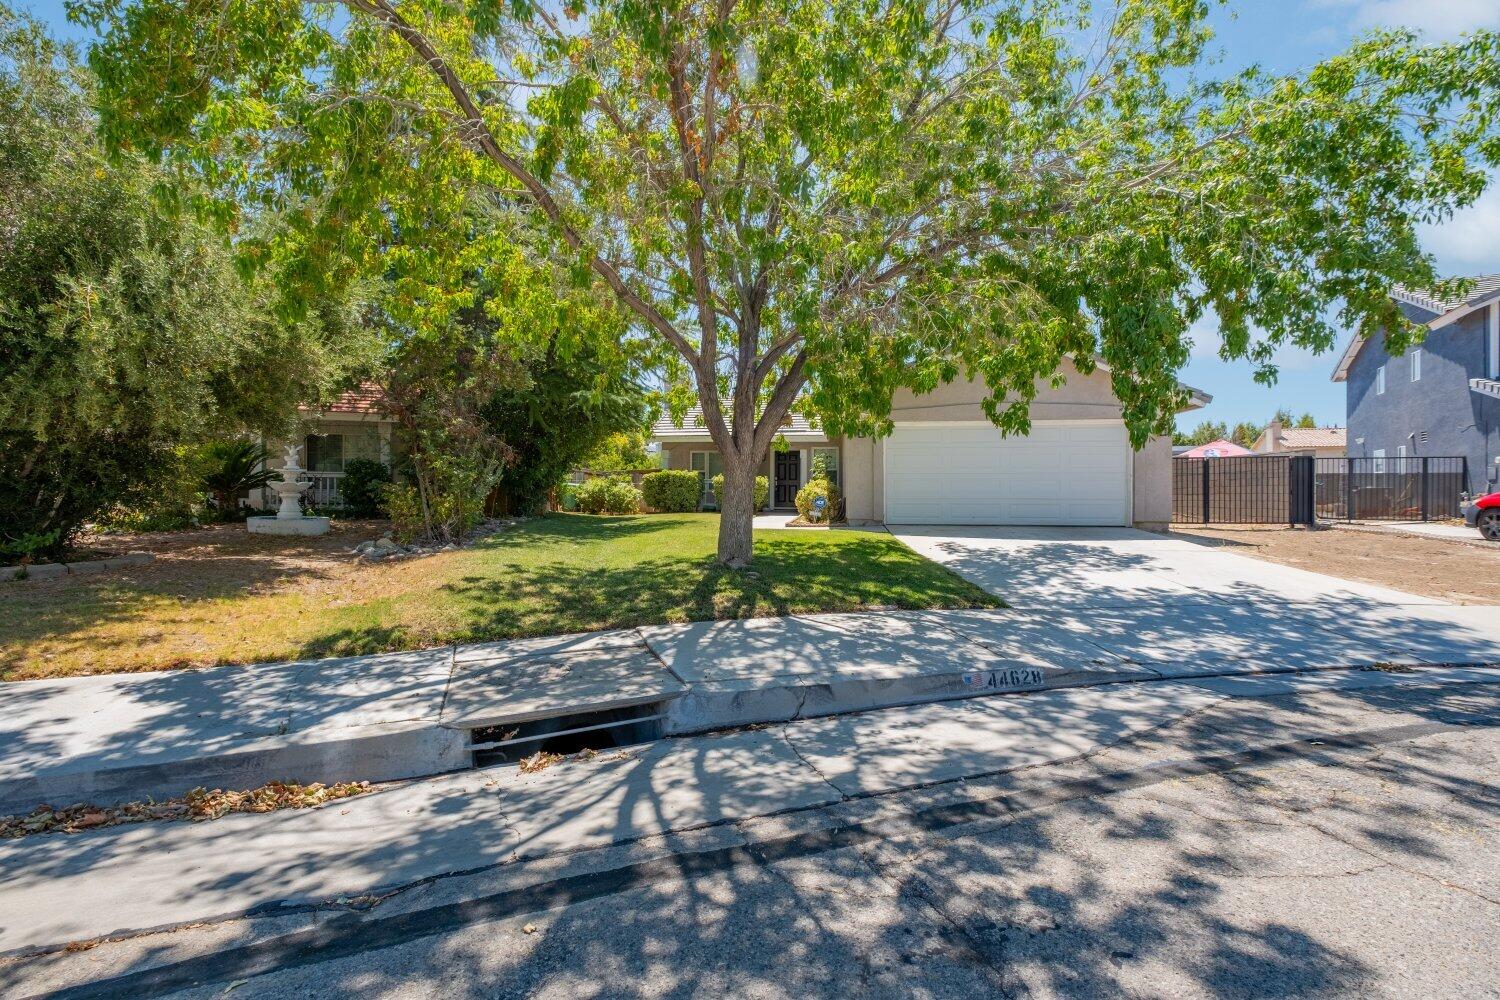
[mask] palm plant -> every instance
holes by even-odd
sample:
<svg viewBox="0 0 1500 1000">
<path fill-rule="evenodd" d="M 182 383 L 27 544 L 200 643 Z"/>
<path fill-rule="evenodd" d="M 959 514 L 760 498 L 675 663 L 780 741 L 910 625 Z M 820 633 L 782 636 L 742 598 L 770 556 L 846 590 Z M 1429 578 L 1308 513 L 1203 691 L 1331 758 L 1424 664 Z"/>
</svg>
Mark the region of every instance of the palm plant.
<svg viewBox="0 0 1500 1000">
<path fill-rule="evenodd" d="M 268 453 L 259 443 L 246 440 L 213 442 L 204 449 L 205 470 L 201 476 L 201 483 L 205 491 L 211 494 L 216 509 L 221 517 L 233 513 L 240 493 L 264 487 L 275 477 L 267 467 Z"/>
</svg>

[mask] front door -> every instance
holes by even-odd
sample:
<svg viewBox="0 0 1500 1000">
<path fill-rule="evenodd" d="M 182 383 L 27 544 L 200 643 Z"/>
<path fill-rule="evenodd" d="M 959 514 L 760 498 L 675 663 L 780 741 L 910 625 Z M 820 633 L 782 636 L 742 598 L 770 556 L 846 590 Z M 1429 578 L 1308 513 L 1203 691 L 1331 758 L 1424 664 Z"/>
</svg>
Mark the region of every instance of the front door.
<svg viewBox="0 0 1500 1000">
<path fill-rule="evenodd" d="M 776 451 L 774 459 L 774 475 L 775 481 L 772 505 L 776 507 L 792 507 L 795 503 L 795 497 L 800 487 L 800 452 L 796 450 Z"/>
</svg>

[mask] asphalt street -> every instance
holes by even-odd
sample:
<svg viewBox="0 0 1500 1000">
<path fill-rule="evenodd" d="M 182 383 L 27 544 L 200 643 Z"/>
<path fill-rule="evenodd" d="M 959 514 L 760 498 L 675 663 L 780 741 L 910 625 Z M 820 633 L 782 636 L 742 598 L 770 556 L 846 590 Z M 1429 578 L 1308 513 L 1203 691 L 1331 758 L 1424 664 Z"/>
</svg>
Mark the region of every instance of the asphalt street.
<svg viewBox="0 0 1500 1000">
<path fill-rule="evenodd" d="M 1391 996 L 1494 996 L 1500 943 L 1500 784 L 1500 690 L 1491 684 L 1306 693 L 1228 701 L 1080 760 L 685 831 L 628 844 L 423 881 L 386 895 L 154 932 L 74 950 L 0 961 L 0 986 L 7 996 L 128 997 L 556 997 Z"/>
</svg>

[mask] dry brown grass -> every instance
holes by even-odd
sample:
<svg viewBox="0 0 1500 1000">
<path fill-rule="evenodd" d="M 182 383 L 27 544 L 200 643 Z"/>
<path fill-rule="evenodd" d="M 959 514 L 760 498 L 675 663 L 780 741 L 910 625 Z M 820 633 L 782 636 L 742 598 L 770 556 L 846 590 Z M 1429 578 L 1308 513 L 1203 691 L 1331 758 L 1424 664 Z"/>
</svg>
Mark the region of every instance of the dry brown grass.
<svg viewBox="0 0 1500 1000">
<path fill-rule="evenodd" d="M 1500 600 L 1500 546 L 1484 547 L 1410 535 L 1334 528 L 1294 529 L 1281 526 L 1230 526 L 1196 527 L 1176 525 L 1173 532 L 1214 541 L 1235 552 L 1315 572 L 1375 584 L 1456 603 L 1469 604 L 1493 604 Z"/>
</svg>

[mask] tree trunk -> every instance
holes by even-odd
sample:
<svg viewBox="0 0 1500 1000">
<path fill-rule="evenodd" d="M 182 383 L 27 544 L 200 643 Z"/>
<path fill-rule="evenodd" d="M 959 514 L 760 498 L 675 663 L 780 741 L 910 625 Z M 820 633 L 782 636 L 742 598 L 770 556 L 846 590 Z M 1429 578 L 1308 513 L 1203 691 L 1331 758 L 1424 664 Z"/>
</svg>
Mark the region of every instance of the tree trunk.
<svg viewBox="0 0 1500 1000">
<path fill-rule="evenodd" d="M 753 551 L 752 531 L 754 514 L 754 489 L 757 464 L 751 457 L 723 454 L 724 489 L 720 513 L 717 557 L 719 562 L 733 568 L 745 568 L 751 564 Z"/>
</svg>

